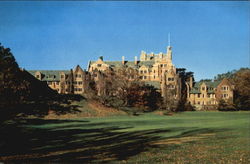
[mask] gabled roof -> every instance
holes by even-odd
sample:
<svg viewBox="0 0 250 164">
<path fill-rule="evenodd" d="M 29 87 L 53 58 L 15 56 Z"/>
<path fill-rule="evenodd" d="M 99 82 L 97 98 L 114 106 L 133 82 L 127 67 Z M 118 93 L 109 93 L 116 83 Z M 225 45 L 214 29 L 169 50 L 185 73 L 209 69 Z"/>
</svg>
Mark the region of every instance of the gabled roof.
<svg viewBox="0 0 250 164">
<path fill-rule="evenodd" d="M 105 63 L 109 65 L 111 66 L 109 67 L 121 67 L 125 66 L 135 68 L 142 67 L 140 66 L 145 65 L 147 67 L 152 67 L 155 62 L 156 61 L 137 61 L 137 66 L 134 61 L 125 61 L 124 65 L 123 66 L 122 61 L 102 61 Z M 90 61 L 89 65 L 90 63 L 90 65 L 96 62 L 97 61 Z"/>
<path fill-rule="evenodd" d="M 196 82 L 194 86 L 191 90 L 190 93 L 192 93 L 196 94 L 201 93 L 200 91 L 200 87 L 204 82 L 205 84 L 208 88 L 212 88 L 213 89 L 208 89 L 208 93 L 214 93 L 214 88 L 216 88 L 221 82 L 221 80 L 217 80 L 219 81 L 202 81 Z"/>
<path fill-rule="evenodd" d="M 60 81 L 60 73 L 63 72 L 66 74 L 70 73 L 70 71 L 68 70 L 28 70 L 28 72 L 34 76 L 35 76 L 36 71 L 37 72 L 40 72 L 42 74 L 42 78 L 41 81 Z"/>
</svg>

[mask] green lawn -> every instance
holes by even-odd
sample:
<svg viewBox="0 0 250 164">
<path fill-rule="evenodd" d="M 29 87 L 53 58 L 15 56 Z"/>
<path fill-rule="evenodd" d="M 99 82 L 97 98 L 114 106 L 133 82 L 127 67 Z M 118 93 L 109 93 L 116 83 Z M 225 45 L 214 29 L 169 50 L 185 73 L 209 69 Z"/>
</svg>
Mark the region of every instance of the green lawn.
<svg viewBox="0 0 250 164">
<path fill-rule="evenodd" d="M 47 163 L 48 161 L 55 162 L 61 162 L 88 163 L 92 162 L 123 163 L 223 163 L 250 163 L 250 112 L 184 112 L 175 114 L 172 116 L 163 116 L 150 113 L 137 116 L 121 116 L 105 118 L 91 118 L 58 120 L 26 119 L 1 127 L 0 146 L 0 161 L 25 162 L 32 162 Z"/>
</svg>

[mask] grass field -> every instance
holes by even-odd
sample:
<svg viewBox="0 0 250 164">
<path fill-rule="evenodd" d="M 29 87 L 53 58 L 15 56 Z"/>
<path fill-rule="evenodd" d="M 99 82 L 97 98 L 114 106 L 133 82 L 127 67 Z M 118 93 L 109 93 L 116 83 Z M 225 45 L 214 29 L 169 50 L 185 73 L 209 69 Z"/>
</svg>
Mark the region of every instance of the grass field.
<svg viewBox="0 0 250 164">
<path fill-rule="evenodd" d="M 1 127 L 0 158 L 0 162 L 29 162 L 34 163 L 61 162 L 88 163 L 92 162 L 101 163 L 178 163 L 230 163 L 234 164 L 239 163 L 250 163 L 250 112 L 185 112 L 175 114 L 172 116 L 159 115 L 151 113 L 145 114 L 138 116 L 120 116 L 105 118 L 90 118 L 59 120 L 27 119 L 21 120 L 17 123 L 10 123 L 4 127 Z"/>
</svg>

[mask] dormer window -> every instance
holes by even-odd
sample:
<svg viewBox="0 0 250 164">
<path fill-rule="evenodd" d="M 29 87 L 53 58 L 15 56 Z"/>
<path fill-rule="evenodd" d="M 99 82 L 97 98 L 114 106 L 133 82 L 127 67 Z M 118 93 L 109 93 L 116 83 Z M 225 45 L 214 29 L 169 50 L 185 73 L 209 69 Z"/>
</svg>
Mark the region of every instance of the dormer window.
<svg viewBox="0 0 250 164">
<path fill-rule="evenodd" d="M 205 89 L 205 87 L 202 87 L 203 92 Z"/>
<path fill-rule="evenodd" d="M 37 76 L 35 77 L 39 79 L 41 77 L 39 75 L 35 75 Z"/>
<path fill-rule="evenodd" d="M 168 81 L 174 81 L 174 78 L 168 78 Z"/>
<path fill-rule="evenodd" d="M 230 96 L 227 94 L 222 94 L 222 98 L 228 98 Z"/>
<path fill-rule="evenodd" d="M 223 86 L 222 85 L 221 90 L 225 91 L 229 90 L 229 87 L 227 86 Z"/>
<path fill-rule="evenodd" d="M 64 75 L 61 75 L 62 80 L 64 77 Z"/>
<path fill-rule="evenodd" d="M 103 65 L 101 64 L 97 64 L 97 67 L 101 67 Z"/>
</svg>

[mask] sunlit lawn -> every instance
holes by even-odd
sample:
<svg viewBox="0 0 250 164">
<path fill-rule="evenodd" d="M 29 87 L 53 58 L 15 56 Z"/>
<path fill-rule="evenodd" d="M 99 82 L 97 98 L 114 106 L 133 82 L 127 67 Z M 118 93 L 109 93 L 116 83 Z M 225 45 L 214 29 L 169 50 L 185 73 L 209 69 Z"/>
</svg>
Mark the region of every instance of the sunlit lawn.
<svg viewBox="0 0 250 164">
<path fill-rule="evenodd" d="M 178 113 L 172 116 L 162 116 L 150 113 L 137 116 L 121 116 L 105 118 L 91 118 L 60 120 L 52 120 L 32 119 L 19 121 L 18 126 L 14 123 L 1 128 L 0 157 L 0 161 L 41 162 L 47 163 L 48 161 L 57 162 L 66 162 L 87 163 L 91 162 L 140 163 L 250 163 L 250 112 L 185 112 L 183 113 Z"/>
</svg>

